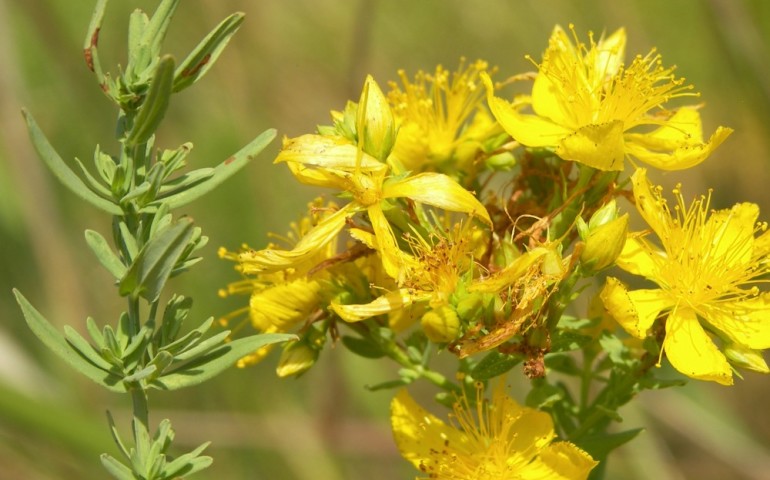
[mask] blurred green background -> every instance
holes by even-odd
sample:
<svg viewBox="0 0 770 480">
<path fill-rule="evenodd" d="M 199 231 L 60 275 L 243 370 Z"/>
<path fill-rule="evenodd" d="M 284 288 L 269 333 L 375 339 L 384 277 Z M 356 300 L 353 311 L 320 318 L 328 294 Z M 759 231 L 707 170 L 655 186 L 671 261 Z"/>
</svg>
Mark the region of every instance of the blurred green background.
<svg viewBox="0 0 770 480">
<path fill-rule="evenodd" d="M 739 201 L 757 202 L 770 219 L 770 2 L 763 0 L 526 0 L 240 0 L 187 0 L 180 5 L 166 49 L 181 58 L 220 19 L 237 9 L 247 12 L 246 21 L 214 69 L 196 86 L 175 97 L 159 136 L 160 147 L 193 141 L 192 168 L 215 165 L 270 126 L 282 135 L 297 136 L 329 121 L 328 112 L 357 97 L 366 72 L 383 84 L 396 78 L 397 68 L 432 70 L 438 62 L 453 69 L 459 57 L 482 58 L 501 68 L 499 78 L 532 69 L 523 54 L 541 55 L 553 25 L 574 23 L 581 35 L 627 27 L 629 56 L 655 47 L 702 93 L 704 126 L 708 135 L 720 124 L 737 130 L 707 163 L 685 173 L 658 174 L 652 179 L 670 185 L 682 180 L 686 196 L 715 187 L 713 207 L 724 207 Z M 82 328 L 86 315 L 111 324 L 124 306 L 82 240 L 85 227 L 108 233 L 109 219 L 59 187 L 32 152 L 19 110 L 28 107 L 64 158 L 90 159 L 95 143 L 112 149 L 115 113 L 82 61 L 82 43 L 94 2 L 65 0 L 0 0 L 0 391 L 0 479 L 105 479 L 98 461 L 100 451 L 114 452 L 102 412 L 109 407 L 127 427 L 129 399 L 103 392 L 56 361 L 29 332 L 10 292 L 15 286 L 53 322 Z M 215 466 L 195 478 L 272 479 L 411 479 L 415 473 L 398 455 L 391 441 L 387 415 L 391 392 L 368 393 L 362 386 L 392 378 L 394 371 L 389 366 L 358 359 L 338 348 L 325 351 L 315 369 L 298 381 L 274 379 L 275 356 L 256 368 L 230 371 L 203 386 L 150 397 L 153 419 L 172 418 L 179 445 L 189 448 L 211 439 Z M 770 472 L 770 377 L 749 374 L 732 388 L 694 384 L 678 391 L 647 392 L 625 412 L 624 428 L 645 426 L 647 431 L 611 459 L 608 479 L 766 479 Z M 222 315 L 246 299 L 217 299 L 216 289 L 236 278 L 230 264 L 216 259 L 217 246 L 262 245 L 268 231 L 284 232 L 315 192 L 299 187 L 282 167 L 270 164 L 280 142 L 275 142 L 266 153 L 219 190 L 185 209 L 211 238 L 202 264 L 172 283 L 172 288 L 196 299 L 197 319 Z M 99 47 L 106 70 L 124 61 L 127 16 L 134 7 L 152 11 L 157 1 L 112 1 L 107 11 Z"/>
</svg>

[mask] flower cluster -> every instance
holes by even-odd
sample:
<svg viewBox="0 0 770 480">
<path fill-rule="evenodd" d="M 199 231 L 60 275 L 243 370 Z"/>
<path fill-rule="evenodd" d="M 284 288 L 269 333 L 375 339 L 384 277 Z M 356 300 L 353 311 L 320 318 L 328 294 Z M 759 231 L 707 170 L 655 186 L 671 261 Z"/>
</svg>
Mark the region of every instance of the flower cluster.
<svg viewBox="0 0 770 480">
<path fill-rule="evenodd" d="M 392 402 L 393 433 L 404 457 L 430 478 L 584 478 L 617 444 L 597 442 L 618 409 L 640 389 L 666 386 L 653 369 L 666 358 L 675 369 L 691 378 L 731 384 L 737 367 L 768 373 L 761 351 L 770 347 L 770 296 L 760 288 L 770 268 L 770 238 L 754 204 L 744 203 L 712 212 L 709 195 L 686 203 L 678 186 L 675 205 L 670 208 L 639 163 L 665 170 L 687 169 L 705 160 L 732 132 L 721 126 L 704 141 L 699 105 L 670 105 L 698 95 L 654 50 L 626 61 L 626 31 L 584 41 L 556 26 L 534 74 L 521 74 L 495 83 L 496 70 L 482 60 L 411 77 L 402 72 L 386 94 L 371 76 L 366 79 L 359 99 L 332 113 L 332 124 L 313 133 L 285 140 L 275 162 L 285 164 L 300 183 L 331 190 L 334 202 L 316 201 L 283 244 L 220 254 L 235 263 L 243 278 L 222 292 L 250 294 L 250 304 L 222 321 L 244 316 L 261 332 L 296 332 L 301 339 L 285 347 L 277 370 L 280 376 L 297 375 L 311 368 L 326 343 L 339 341 L 365 358 L 390 358 L 402 367 L 399 378 L 374 388 L 405 386 L 421 378 L 440 388 L 439 400 L 453 407 L 456 426 L 449 426 L 423 409 L 403 389 Z M 616 267 L 657 284 L 656 288 L 629 286 L 615 276 L 607 277 L 587 316 L 570 310 L 600 272 Z M 487 402 L 484 392 L 493 378 L 502 378 L 519 362 L 534 385 L 523 408 L 511 399 L 500 381 Z M 629 213 L 623 213 L 619 199 L 630 199 L 650 229 L 629 233 Z M 458 368 L 449 377 L 429 365 L 435 351 L 455 356 Z M 502 87 L 518 81 L 532 81 L 530 94 L 505 97 Z M 581 377 L 581 393 L 574 396 L 564 382 L 550 380 L 551 374 Z M 241 363 L 260 361 L 267 351 L 259 351 Z"/>
</svg>

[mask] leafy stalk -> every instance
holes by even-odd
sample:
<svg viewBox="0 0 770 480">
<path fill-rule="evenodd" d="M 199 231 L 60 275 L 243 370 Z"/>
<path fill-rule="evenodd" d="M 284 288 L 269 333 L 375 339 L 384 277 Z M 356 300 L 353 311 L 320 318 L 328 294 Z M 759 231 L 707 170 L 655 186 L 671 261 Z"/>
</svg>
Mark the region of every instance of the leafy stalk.
<svg viewBox="0 0 770 480">
<path fill-rule="evenodd" d="M 284 334 L 257 335 L 226 343 L 227 331 L 206 337 L 212 322 L 210 318 L 179 338 L 193 301 L 180 295 L 172 295 L 164 307 L 159 300 L 169 278 L 187 270 L 200 259 L 194 255 L 208 241 L 190 218 L 175 218 L 170 211 L 203 195 L 240 170 L 276 136 L 270 129 L 217 167 L 179 174 L 192 145 L 188 143 L 174 150 L 155 151 L 155 134 L 164 117 L 173 94 L 197 82 L 211 67 L 241 23 L 243 14 L 230 15 L 205 38 L 177 68 L 173 57 L 161 54 L 161 45 L 180 0 L 162 0 L 152 17 L 138 10 L 132 14 L 129 29 L 129 62 L 116 79 L 103 71 L 97 49 L 107 0 L 98 0 L 84 44 L 86 63 L 94 73 L 101 89 L 120 108 L 117 133 L 121 153 L 113 157 L 97 148 L 93 158 L 100 177 L 92 176 L 81 162 L 77 161 L 85 182 L 59 156 L 29 113 L 24 112 L 31 140 L 42 160 L 63 184 L 89 204 L 112 215 L 114 250 L 102 235 L 87 229 L 85 240 L 99 262 L 117 279 L 117 293 L 126 298 L 127 305 L 114 327 L 107 324 L 100 330 L 93 318 L 87 321 L 88 340 L 67 325 L 62 336 L 18 291 L 14 292 L 28 326 L 45 345 L 79 372 L 109 390 L 130 394 L 133 404 L 132 443 L 124 442 L 111 417 L 107 415 L 112 435 L 123 457 L 118 459 L 104 453 L 101 463 L 113 478 L 124 480 L 165 480 L 189 475 L 209 466 L 213 459 L 201 455 L 208 442 L 170 462 L 168 454 L 174 435 L 169 421 L 164 419 L 153 433 L 150 419 L 149 390 L 172 390 L 199 384 L 234 364 L 240 358 L 264 346 L 296 337 Z"/>
</svg>

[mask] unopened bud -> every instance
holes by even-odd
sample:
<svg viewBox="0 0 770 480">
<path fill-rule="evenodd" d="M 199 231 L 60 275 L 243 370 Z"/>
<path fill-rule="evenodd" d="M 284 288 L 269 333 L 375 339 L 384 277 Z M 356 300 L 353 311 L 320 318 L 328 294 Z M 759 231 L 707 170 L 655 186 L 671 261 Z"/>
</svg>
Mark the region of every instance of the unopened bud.
<svg viewBox="0 0 770 480">
<path fill-rule="evenodd" d="M 585 247 L 580 257 L 584 266 L 593 271 L 603 270 L 613 264 L 623 250 L 628 234 L 628 214 L 626 213 L 620 217 L 598 222 L 592 225 L 595 215 L 588 224 L 588 229 L 585 239 Z M 603 209 L 596 212 L 598 215 Z"/>
<path fill-rule="evenodd" d="M 422 316 L 421 323 L 422 327 L 428 339 L 436 343 L 446 343 L 456 339 L 460 331 L 460 320 L 455 310 L 446 304 L 429 311 Z"/>
<path fill-rule="evenodd" d="M 456 311 L 460 318 L 467 321 L 472 321 L 479 317 L 482 314 L 484 306 L 484 299 L 481 293 L 475 292 L 467 293 L 460 298 L 456 305 Z"/>
<path fill-rule="evenodd" d="M 394 146 L 396 135 L 396 129 L 394 116 L 385 96 L 374 79 L 369 75 L 366 79 L 358 107 L 356 126 L 358 136 L 364 151 L 383 162 L 388 156 Z"/>
<path fill-rule="evenodd" d="M 763 373 L 770 373 L 770 369 L 764 359 L 761 353 L 755 350 L 740 346 L 735 344 L 732 344 L 725 347 L 723 351 L 729 362 L 736 366 L 752 370 Z"/>
<path fill-rule="evenodd" d="M 276 371 L 277 376 L 283 378 L 291 376 L 295 376 L 305 372 L 313 366 L 318 356 L 318 351 L 312 348 L 305 343 L 301 341 L 287 344 L 282 353 Z"/>
</svg>

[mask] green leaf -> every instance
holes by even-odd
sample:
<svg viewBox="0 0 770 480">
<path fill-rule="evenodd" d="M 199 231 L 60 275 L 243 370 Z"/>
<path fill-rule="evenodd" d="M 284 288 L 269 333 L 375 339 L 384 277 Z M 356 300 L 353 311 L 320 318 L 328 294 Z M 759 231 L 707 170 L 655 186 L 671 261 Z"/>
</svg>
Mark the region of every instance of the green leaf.
<svg viewBox="0 0 770 480">
<path fill-rule="evenodd" d="M 578 350 L 588 343 L 593 340 L 591 336 L 584 335 L 572 330 L 558 329 L 552 332 L 551 341 L 551 352 L 564 352 Z"/>
<path fill-rule="evenodd" d="M 139 252 L 139 248 L 137 244 L 136 240 L 133 235 L 124 221 L 119 221 L 118 225 L 119 233 L 119 238 L 122 243 L 123 248 L 128 255 L 130 261 L 133 261 L 137 256 Z"/>
<path fill-rule="evenodd" d="M 65 337 L 72 347 L 78 351 L 83 357 L 97 367 L 106 371 L 111 371 L 111 364 L 101 357 L 98 352 L 94 350 L 93 346 L 76 331 L 68 325 L 64 325 L 64 331 Z"/>
<path fill-rule="evenodd" d="M 395 380 L 383 382 L 372 386 L 366 385 L 365 388 L 370 391 L 375 391 L 402 387 L 411 383 L 411 381 L 408 381 L 402 378 L 402 379 Z"/>
<path fill-rule="evenodd" d="M 99 0 L 95 8 L 91 18 L 84 43 L 84 55 L 88 68 L 96 74 L 97 80 L 100 85 L 104 85 L 105 81 L 103 73 L 100 64 L 97 47 L 101 26 L 106 6 L 107 0 Z"/>
<path fill-rule="evenodd" d="M 99 261 L 116 279 L 120 279 L 125 275 L 127 268 L 113 251 L 103 236 L 97 232 L 92 230 L 85 230 L 85 236 L 86 242 L 96 256 Z"/>
<path fill-rule="evenodd" d="M 113 418 L 109 410 L 107 410 L 106 413 L 111 434 L 113 440 L 122 454 L 124 455 L 126 459 L 130 459 L 130 454 L 128 449 L 126 448 L 121 439 Z"/>
<path fill-rule="evenodd" d="M 171 87 L 173 79 L 174 59 L 170 56 L 164 56 L 158 64 L 148 92 L 137 114 L 132 128 L 126 140 L 127 145 L 133 146 L 147 142 L 157 129 L 165 114 L 169 104 L 171 93 Z"/>
<path fill-rule="evenodd" d="M 167 352 L 161 350 L 152 360 L 149 366 L 155 366 L 156 368 L 155 372 L 150 379 L 156 378 L 156 377 L 161 375 L 172 362 L 174 360 L 174 356 Z"/>
<path fill-rule="evenodd" d="M 170 196 L 190 188 L 207 180 L 213 176 L 215 172 L 214 168 L 205 167 L 205 168 L 197 169 L 169 180 L 164 183 L 160 189 L 160 194 L 164 197 Z"/>
<path fill-rule="evenodd" d="M 567 374 L 577 376 L 581 375 L 582 373 L 575 360 L 571 355 L 564 353 L 554 353 L 545 355 L 545 364 L 547 368 Z"/>
<path fill-rule="evenodd" d="M 203 77 L 215 62 L 228 43 L 233 34 L 238 30 L 244 18 L 244 13 L 234 13 L 225 19 L 206 36 L 176 69 L 173 85 L 173 91 L 178 92 L 190 86 Z"/>
<path fill-rule="evenodd" d="M 95 148 L 93 161 L 95 166 L 103 181 L 111 187 L 114 179 L 116 168 L 116 164 L 113 158 L 108 154 L 101 152 L 99 144 Z M 110 196 L 112 196 L 112 192 L 110 188 Z"/>
<path fill-rule="evenodd" d="M 367 339 L 349 336 L 342 336 L 342 344 L 352 352 L 362 357 L 374 359 L 383 357 L 385 354 L 381 348 L 375 343 Z"/>
<path fill-rule="evenodd" d="M 166 176 L 170 175 L 185 166 L 185 160 L 187 156 L 193 148 L 193 143 L 187 142 L 174 150 L 164 150 L 160 157 L 159 162 L 166 164 Z"/>
<path fill-rule="evenodd" d="M 165 478 L 174 478 L 178 476 L 191 474 L 206 468 L 211 465 L 213 459 L 207 456 L 199 457 L 200 454 L 209 446 L 210 442 L 206 442 L 190 452 L 180 456 L 168 464 L 164 470 Z"/>
<path fill-rule="evenodd" d="M 14 294 L 22 310 L 25 320 L 32 331 L 49 349 L 82 374 L 111 391 L 120 392 L 126 391 L 118 376 L 94 366 L 75 351 L 64 338 L 26 299 L 19 291 L 14 289 Z"/>
<path fill-rule="evenodd" d="M 170 22 L 179 3 L 179 0 L 163 0 L 158 6 L 144 32 L 142 42 L 150 45 L 153 58 L 160 55 L 160 48 L 168 30 Z"/>
<path fill-rule="evenodd" d="M 61 183 L 82 199 L 94 206 L 112 215 L 120 215 L 124 212 L 114 203 L 101 197 L 88 188 L 83 182 L 65 163 L 49 142 L 29 112 L 22 110 L 31 140 L 39 156 L 54 175 Z"/>
<path fill-rule="evenodd" d="M 193 224 L 191 219 L 183 218 L 171 226 L 161 231 L 145 245 L 134 260 L 120 284 L 119 291 L 121 295 L 141 296 L 150 302 L 156 301 L 177 260 L 184 250 L 193 233 Z"/>
<path fill-rule="evenodd" d="M 497 377 L 505 373 L 522 361 L 521 357 L 501 353 L 497 351 L 492 351 L 483 358 L 471 371 L 471 375 L 474 379 L 483 381 Z"/>
<path fill-rule="evenodd" d="M 229 329 L 228 331 L 220 332 L 194 346 L 194 347 L 184 350 L 174 356 L 176 360 L 182 361 L 189 360 L 208 351 L 224 342 L 230 333 Z"/>
<path fill-rule="evenodd" d="M 216 349 L 181 365 L 177 367 L 172 367 L 168 373 L 153 381 L 149 385 L 155 388 L 163 390 L 174 390 L 202 383 L 229 368 L 239 359 L 267 345 L 298 339 L 296 335 L 286 334 L 261 334 L 235 340 Z"/>
<path fill-rule="evenodd" d="M 136 478 L 128 467 L 111 456 L 107 454 L 102 454 L 100 458 L 103 466 L 116 480 L 135 480 Z"/>
<path fill-rule="evenodd" d="M 213 175 L 208 179 L 186 190 L 165 197 L 161 197 L 162 201 L 167 203 L 171 209 L 180 207 L 198 198 L 208 192 L 222 183 L 231 176 L 236 173 L 250 161 L 258 155 L 276 136 L 276 131 L 273 129 L 268 129 L 246 146 L 244 147 L 231 157 L 215 167 Z"/>
<path fill-rule="evenodd" d="M 90 173 L 81 160 L 76 157 L 74 159 L 77 166 L 78 166 L 90 188 L 93 192 L 108 200 L 112 200 L 112 193 L 110 189 L 106 187 L 103 183 L 98 180 Z"/>
<path fill-rule="evenodd" d="M 143 42 L 145 32 L 149 23 L 149 18 L 144 11 L 137 9 L 131 13 L 129 18 L 128 35 L 128 53 L 127 74 L 132 75 L 144 69 L 151 62 L 149 46 Z"/>
<path fill-rule="evenodd" d="M 99 329 L 94 319 L 89 316 L 86 320 L 86 327 L 89 334 L 98 347 L 100 348 L 104 346 L 104 339 L 102 333 Z"/>
<path fill-rule="evenodd" d="M 629 368 L 639 361 L 631 355 L 627 346 L 616 336 L 604 330 L 599 339 L 599 342 L 603 349 L 608 355 L 613 364 Z"/>
<path fill-rule="evenodd" d="M 123 381 L 127 384 L 133 383 L 149 377 L 156 372 L 158 367 L 155 365 L 149 365 L 141 369 L 128 376 L 124 377 Z"/>
</svg>

